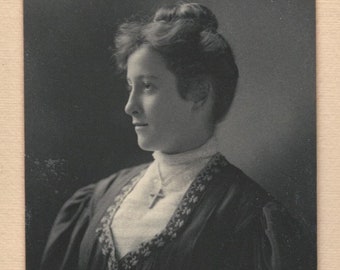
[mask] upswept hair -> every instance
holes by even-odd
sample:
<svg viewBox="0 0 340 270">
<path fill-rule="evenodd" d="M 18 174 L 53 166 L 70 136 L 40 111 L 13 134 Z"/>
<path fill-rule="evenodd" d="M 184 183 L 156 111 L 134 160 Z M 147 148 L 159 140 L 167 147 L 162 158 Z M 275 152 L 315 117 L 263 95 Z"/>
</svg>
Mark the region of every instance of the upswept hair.
<svg viewBox="0 0 340 270">
<path fill-rule="evenodd" d="M 213 118 L 216 123 L 221 121 L 227 113 L 234 97 L 238 78 L 238 69 L 231 49 L 229 45 L 222 35 L 217 32 L 218 24 L 216 17 L 210 10 L 201 4 L 193 3 L 184 3 L 160 8 L 151 20 L 142 22 L 130 22 L 122 24 L 119 28 L 115 40 L 115 57 L 117 66 L 121 71 L 125 71 L 127 67 L 127 61 L 130 55 L 142 45 L 146 44 L 159 53 L 164 59 L 167 66 L 175 75 L 177 79 L 179 92 L 182 98 L 187 98 L 189 91 L 195 91 L 193 85 L 197 85 L 197 82 L 203 79 L 209 79 L 213 87 L 214 104 L 213 111 Z"/>
</svg>

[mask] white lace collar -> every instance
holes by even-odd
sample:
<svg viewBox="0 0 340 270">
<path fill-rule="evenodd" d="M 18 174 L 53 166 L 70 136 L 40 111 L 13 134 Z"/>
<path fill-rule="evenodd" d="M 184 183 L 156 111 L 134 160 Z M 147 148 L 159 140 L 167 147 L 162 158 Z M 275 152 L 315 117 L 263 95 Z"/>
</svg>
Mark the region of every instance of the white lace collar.
<svg viewBox="0 0 340 270">
<path fill-rule="evenodd" d="M 154 159 L 160 163 L 165 165 L 172 166 L 188 164 L 192 163 L 196 161 L 208 158 L 212 156 L 218 152 L 218 147 L 217 140 L 215 136 L 212 136 L 206 143 L 199 147 L 182 153 L 176 154 L 167 154 L 157 151 L 156 150 L 153 154 Z"/>
</svg>

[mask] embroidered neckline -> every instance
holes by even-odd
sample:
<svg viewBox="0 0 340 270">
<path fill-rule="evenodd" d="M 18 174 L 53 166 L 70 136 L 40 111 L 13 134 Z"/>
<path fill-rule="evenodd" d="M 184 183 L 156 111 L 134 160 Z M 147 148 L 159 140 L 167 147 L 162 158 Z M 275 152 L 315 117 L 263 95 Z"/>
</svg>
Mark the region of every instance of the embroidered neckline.
<svg viewBox="0 0 340 270">
<path fill-rule="evenodd" d="M 203 195 L 209 183 L 213 179 L 213 175 L 220 171 L 220 167 L 224 167 L 229 164 L 221 153 L 218 152 L 213 156 L 205 167 L 200 171 L 195 179 L 190 186 L 165 228 L 159 233 L 149 240 L 140 243 L 139 247 L 134 250 L 129 252 L 121 258 L 117 259 L 111 227 L 112 219 L 126 196 L 130 193 L 141 177 L 141 173 L 134 177 L 123 187 L 111 206 L 107 210 L 100 222 L 100 227 L 98 227 L 96 231 L 99 235 L 98 239 L 102 246 L 102 254 L 109 259 L 107 263 L 109 270 L 125 269 L 132 269 L 141 259 L 149 256 L 153 250 L 163 247 L 167 242 L 175 239 L 188 220 L 188 219 Z"/>
</svg>

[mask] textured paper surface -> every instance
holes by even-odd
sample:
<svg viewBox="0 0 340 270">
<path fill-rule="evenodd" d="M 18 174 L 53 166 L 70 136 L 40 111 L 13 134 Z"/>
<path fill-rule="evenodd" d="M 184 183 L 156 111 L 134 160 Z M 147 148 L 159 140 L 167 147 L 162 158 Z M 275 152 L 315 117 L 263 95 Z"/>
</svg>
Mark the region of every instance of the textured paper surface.
<svg viewBox="0 0 340 270">
<path fill-rule="evenodd" d="M 340 48 L 339 44 L 340 40 L 340 2 L 337 0 L 318 0 L 317 3 L 317 108 L 317 119 L 318 137 L 317 141 L 318 145 L 317 149 L 318 171 L 317 177 L 318 201 L 318 265 L 320 270 L 329 269 L 339 269 L 340 265 L 340 215 L 339 211 L 340 207 L 340 183 L 339 179 L 340 167 L 340 81 L 339 77 L 340 71 Z"/>
<path fill-rule="evenodd" d="M 23 91 L 23 10 L 21 1 L 13 0 L 0 0 L 0 16 L 1 20 L 0 27 L 0 269 L 7 270 L 25 269 L 24 220 L 24 156 Z"/>
<path fill-rule="evenodd" d="M 24 166 L 23 85 L 23 33 L 22 2 L 15 0 L 10 1 L 0 0 L 0 16 L 1 20 L 0 29 L 0 117 L 0 223 L 0 269 L 6 270 L 25 269 L 24 222 Z M 339 27 L 340 5 L 339 0 L 317 0 L 317 64 L 318 132 L 318 237 L 319 269 L 340 269 L 340 234 L 339 230 L 340 184 L 337 177 L 340 172 L 340 99 L 339 83 L 340 65 L 339 61 L 340 49 L 340 31 Z"/>
</svg>

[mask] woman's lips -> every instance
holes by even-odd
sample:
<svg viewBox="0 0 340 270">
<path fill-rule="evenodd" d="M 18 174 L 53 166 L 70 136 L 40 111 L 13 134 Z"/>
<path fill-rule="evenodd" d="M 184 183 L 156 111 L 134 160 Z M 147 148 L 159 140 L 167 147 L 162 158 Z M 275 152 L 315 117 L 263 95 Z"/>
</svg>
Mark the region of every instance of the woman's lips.
<svg viewBox="0 0 340 270">
<path fill-rule="evenodd" d="M 145 129 L 148 125 L 149 124 L 139 123 L 133 123 L 134 127 L 135 125 L 135 130 L 140 130 Z"/>
</svg>

